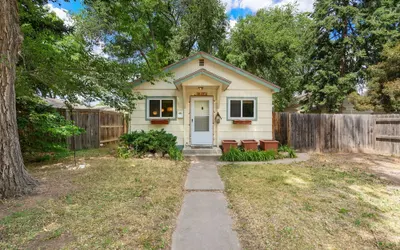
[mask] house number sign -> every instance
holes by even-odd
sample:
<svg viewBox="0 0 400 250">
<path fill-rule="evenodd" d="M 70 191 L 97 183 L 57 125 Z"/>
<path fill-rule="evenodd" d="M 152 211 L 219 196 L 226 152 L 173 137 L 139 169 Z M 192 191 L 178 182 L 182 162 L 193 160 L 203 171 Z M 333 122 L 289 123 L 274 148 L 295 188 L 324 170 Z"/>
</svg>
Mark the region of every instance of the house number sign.
<svg viewBox="0 0 400 250">
<path fill-rule="evenodd" d="M 199 96 L 207 96 L 207 92 L 197 92 L 196 95 Z"/>
</svg>

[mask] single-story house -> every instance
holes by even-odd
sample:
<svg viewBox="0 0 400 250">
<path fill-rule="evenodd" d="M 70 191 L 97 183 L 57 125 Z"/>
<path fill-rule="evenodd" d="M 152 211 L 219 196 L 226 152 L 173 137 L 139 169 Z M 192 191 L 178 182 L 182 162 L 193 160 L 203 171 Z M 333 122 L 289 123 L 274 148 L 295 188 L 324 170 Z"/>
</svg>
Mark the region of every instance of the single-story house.
<svg viewBox="0 0 400 250">
<path fill-rule="evenodd" d="M 130 130 L 140 130 L 163 129 L 177 136 L 178 145 L 187 147 L 194 146 L 204 146 L 208 147 L 221 145 L 221 140 L 232 140 L 257 139 L 272 139 L 272 95 L 280 90 L 278 86 L 204 52 L 200 52 L 164 68 L 165 71 L 173 73 L 171 79 L 161 80 L 153 84 L 149 82 L 138 81 L 133 84 L 134 90 L 146 96 L 144 100 L 138 101 L 136 109 L 131 115 Z"/>
</svg>

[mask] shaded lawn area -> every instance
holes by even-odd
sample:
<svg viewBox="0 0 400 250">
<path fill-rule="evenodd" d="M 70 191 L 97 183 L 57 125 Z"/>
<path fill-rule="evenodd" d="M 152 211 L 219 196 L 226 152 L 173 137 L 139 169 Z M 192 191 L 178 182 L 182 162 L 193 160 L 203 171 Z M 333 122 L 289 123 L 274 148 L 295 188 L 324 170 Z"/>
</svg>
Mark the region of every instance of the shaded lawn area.
<svg viewBox="0 0 400 250">
<path fill-rule="evenodd" d="M 229 203 L 236 220 L 236 226 L 243 249 L 400 249 L 400 186 L 380 179 L 376 176 L 362 168 L 362 163 L 346 162 L 346 158 L 339 161 L 330 161 L 314 155 L 310 161 L 288 165 L 226 165 L 219 169 L 222 178 L 225 183 Z"/>
<path fill-rule="evenodd" d="M 73 160 L 69 158 L 61 162 L 44 165 L 37 164 L 29 167 L 30 171 L 41 183 L 35 194 L 31 196 L 4 201 L 0 205 L 0 249 L 12 249 L 16 248 L 33 249 L 53 249 L 66 248 L 70 249 L 83 248 L 87 249 L 100 248 L 158 249 L 170 246 L 176 217 L 179 211 L 183 197 L 182 187 L 185 179 L 188 164 L 184 162 L 177 162 L 161 159 L 152 160 L 140 159 L 117 159 L 98 150 L 78 152 L 79 164 L 87 164 L 84 169 L 74 169 Z"/>
</svg>

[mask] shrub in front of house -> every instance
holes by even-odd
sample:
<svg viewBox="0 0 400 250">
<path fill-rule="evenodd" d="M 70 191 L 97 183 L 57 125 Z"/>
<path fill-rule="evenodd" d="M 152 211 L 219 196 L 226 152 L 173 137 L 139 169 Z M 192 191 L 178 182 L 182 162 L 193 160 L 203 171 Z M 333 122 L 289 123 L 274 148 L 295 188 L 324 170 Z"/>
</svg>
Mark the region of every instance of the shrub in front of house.
<svg viewBox="0 0 400 250">
<path fill-rule="evenodd" d="M 278 149 L 278 153 L 273 150 L 263 151 L 257 150 L 253 150 L 245 151 L 241 148 L 231 148 L 228 152 L 223 154 L 220 159 L 222 161 L 269 161 L 277 159 L 288 158 L 295 158 L 297 157 L 293 149 L 287 146 L 280 148 L 280 152 Z"/>
<path fill-rule="evenodd" d="M 294 149 L 287 145 L 281 145 L 278 149 L 278 153 L 283 154 L 285 158 L 297 158 L 297 156 Z M 288 157 L 285 157 L 286 156 Z"/>
<path fill-rule="evenodd" d="M 177 137 L 167 132 L 163 129 L 160 130 L 140 131 L 136 131 L 125 134 L 120 137 L 120 144 L 118 150 L 118 155 L 123 158 L 136 157 L 141 157 L 147 154 L 157 154 L 161 156 L 168 154 L 171 159 L 178 160 L 183 160 L 182 152 L 176 147 L 177 141 Z"/>
</svg>

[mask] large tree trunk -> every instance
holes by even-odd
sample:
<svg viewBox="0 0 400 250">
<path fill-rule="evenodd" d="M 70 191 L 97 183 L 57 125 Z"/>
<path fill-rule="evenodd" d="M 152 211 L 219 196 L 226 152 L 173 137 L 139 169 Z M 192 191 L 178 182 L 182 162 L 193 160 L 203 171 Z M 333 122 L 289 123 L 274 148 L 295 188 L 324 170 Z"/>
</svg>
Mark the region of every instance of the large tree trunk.
<svg viewBox="0 0 400 250">
<path fill-rule="evenodd" d="M 22 42 L 22 37 L 20 33 L 17 4 L 17 0 L 1 0 L 0 3 L 0 199 L 29 193 L 37 183 L 27 172 L 24 165 L 21 152 L 18 133 L 16 117 L 15 82 L 16 78 L 16 67 L 18 52 Z"/>
</svg>

